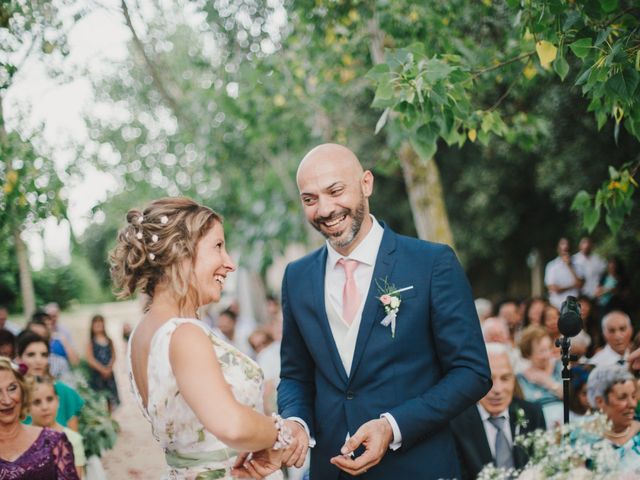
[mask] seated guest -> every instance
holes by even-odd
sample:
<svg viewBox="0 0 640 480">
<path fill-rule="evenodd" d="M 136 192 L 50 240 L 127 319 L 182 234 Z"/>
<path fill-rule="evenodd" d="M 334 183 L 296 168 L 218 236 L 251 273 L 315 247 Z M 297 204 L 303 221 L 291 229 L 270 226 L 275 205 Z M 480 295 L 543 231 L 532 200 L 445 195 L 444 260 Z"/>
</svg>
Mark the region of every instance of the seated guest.
<svg viewBox="0 0 640 480">
<path fill-rule="evenodd" d="M 34 376 L 49 376 L 49 345 L 43 338 L 32 332 L 23 332 L 18 338 L 17 344 L 18 360 L 26 365 L 28 369 L 26 374 L 27 378 Z M 67 426 L 73 430 L 78 431 L 78 415 L 85 402 L 74 389 L 64 383 L 59 381 L 54 381 L 54 387 L 59 399 L 59 407 L 56 421 L 63 426 Z M 27 417 L 24 423 L 31 424 L 31 417 Z"/>
<path fill-rule="evenodd" d="M 605 343 L 604 338 L 602 334 L 601 323 L 596 315 L 595 309 L 592 300 L 588 297 L 583 295 L 577 298 L 580 309 L 580 314 L 583 324 L 583 330 L 588 333 L 591 339 L 591 343 L 588 349 L 586 356 L 590 358 L 598 351 L 604 347 Z"/>
<path fill-rule="evenodd" d="M 77 473 L 81 479 L 84 475 L 84 469 L 86 462 L 86 458 L 84 450 L 83 438 L 79 433 L 72 430 L 57 423 L 56 418 L 59 405 L 59 398 L 55 391 L 53 380 L 49 377 L 41 377 L 37 376 L 31 378 L 30 384 L 30 405 L 29 412 L 32 418 L 33 425 L 41 427 L 45 427 L 59 432 L 63 432 L 73 447 L 73 451 Z"/>
<path fill-rule="evenodd" d="M 15 358 L 15 342 L 16 338 L 14 334 L 10 331 L 5 329 L 0 329 L 0 355 L 11 359 Z"/>
<path fill-rule="evenodd" d="M 632 334 L 633 333 L 630 319 L 628 315 L 620 311 L 612 311 L 603 317 L 602 322 L 602 331 L 606 344 L 604 348 L 598 352 L 590 359 L 590 363 L 596 366 L 605 366 L 618 363 L 625 364 L 631 342 Z"/>
<path fill-rule="evenodd" d="M 514 300 L 510 299 L 502 302 L 498 307 L 498 317 L 506 320 L 509 330 L 511 342 L 513 346 L 517 345 L 522 327 L 522 313 L 519 308 L 518 303 Z"/>
<path fill-rule="evenodd" d="M 611 423 L 611 429 L 604 432 L 604 436 L 618 451 L 620 458 L 620 471 L 626 471 L 632 469 L 637 472 L 640 467 L 640 422 L 634 420 L 634 413 L 637 403 L 635 379 L 626 368 L 620 365 L 614 365 L 596 367 L 590 374 L 587 384 L 587 394 L 591 406 L 603 412 Z"/>
<path fill-rule="evenodd" d="M 551 338 L 552 344 L 552 353 L 556 358 L 560 358 L 560 349 L 556 346 L 555 342 L 561 335 L 559 331 L 558 324 L 560 316 L 559 310 L 555 307 L 551 305 L 547 305 L 543 312 L 543 316 L 542 325 L 547 331 Z"/>
<path fill-rule="evenodd" d="M 563 390 L 561 376 L 562 363 L 554 357 L 551 337 L 547 331 L 541 327 L 531 326 L 523 330 L 520 342 L 520 349 L 523 357 L 530 361 L 530 366 L 517 376 L 518 382 L 523 391 L 524 399 L 538 404 L 543 407 L 546 423 L 551 428 L 555 427 L 557 422 L 562 421 L 563 412 L 562 397 Z"/>
<path fill-rule="evenodd" d="M 523 319 L 523 325 L 525 328 L 530 325 L 541 326 L 543 321 L 543 314 L 545 309 L 547 305 L 547 301 L 540 297 L 534 297 L 527 300 L 525 304 Z"/>
<path fill-rule="evenodd" d="M 516 374 L 519 373 L 528 367 L 528 361 L 524 360 L 519 349 L 512 346 L 509 328 L 507 322 L 503 318 L 497 317 L 491 317 L 486 319 L 481 328 L 485 343 L 499 343 L 505 345 L 509 353 L 511 364 Z"/>
<path fill-rule="evenodd" d="M 34 479 L 41 480 L 78 480 L 72 447 L 64 433 L 45 428 L 21 424 L 29 404 L 29 393 L 24 377 L 17 366 L 5 357 L 0 357 L 0 478 L 20 480 Z"/>
<path fill-rule="evenodd" d="M 587 395 L 587 384 L 589 373 L 591 366 L 577 365 L 571 368 L 570 397 L 569 405 L 570 411 L 570 421 L 579 420 L 589 415 L 591 410 Z"/>
<path fill-rule="evenodd" d="M 514 397 L 515 377 L 509 358 L 508 351 L 503 344 L 488 343 L 487 350 L 493 384 L 491 391 L 475 405 L 469 408 L 451 422 L 451 426 L 455 441 L 461 468 L 461 480 L 474 480 L 485 465 L 491 463 L 498 467 L 523 469 L 528 460 L 526 453 L 521 447 L 514 445 L 514 439 L 519 433 L 523 435 L 537 429 L 545 429 L 545 421 L 539 406 Z"/>
<path fill-rule="evenodd" d="M 478 298 L 474 300 L 474 304 L 481 324 L 488 318 L 491 316 L 493 309 L 493 305 L 491 301 L 487 299 L 483 298 Z"/>
</svg>

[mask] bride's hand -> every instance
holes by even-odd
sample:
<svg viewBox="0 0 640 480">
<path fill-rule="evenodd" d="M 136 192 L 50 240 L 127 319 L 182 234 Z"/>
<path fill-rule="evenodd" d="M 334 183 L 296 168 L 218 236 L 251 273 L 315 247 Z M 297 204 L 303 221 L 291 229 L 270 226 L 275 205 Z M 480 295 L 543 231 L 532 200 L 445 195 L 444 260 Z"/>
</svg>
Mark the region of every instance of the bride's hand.
<svg viewBox="0 0 640 480">
<path fill-rule="evenodd" d="M 232 470 L 232 475 L 247 478 L 261 479 L 280 469 L 282 461 L 282 450 L 266 449 L 251 453 L 251 459 L 247 460 L 249 455 L 248 452 L 240 454 Z"/>
</svg>

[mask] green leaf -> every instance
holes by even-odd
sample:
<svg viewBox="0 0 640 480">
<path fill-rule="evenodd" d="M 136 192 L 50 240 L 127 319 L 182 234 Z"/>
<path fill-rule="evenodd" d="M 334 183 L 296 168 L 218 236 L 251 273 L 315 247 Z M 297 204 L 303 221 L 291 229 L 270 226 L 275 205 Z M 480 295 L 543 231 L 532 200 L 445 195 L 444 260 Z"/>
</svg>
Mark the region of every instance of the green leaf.
<svg viewBox="0 0 640 480">
<path fill-rule="evenodd" d="M 576 41 L 569 45 L 569 47 L 572 51 L 578 58 L 583 59 L 588 56 L 591 50 L 592 42 L 591 38 L 583 38 Z"/>
<path fill-rule="evenodd" d="M 554 63 L 554 70 L 557 73 L 563 82 L 569 71 L 569 65 L 565 58 L 563 57 L 559 57 Z"/>
<path fill-rule="evenodd" d="M 387 74 L 390 72 L 390 68 L 386 63 L 382 63 L 375 66 L 366 73 L 365 77 L 374 81 L 377 82 Z"/>
<path fill-rule="evenodd" d="M 625 100 L 630 100 L 640 80 L 640 75 L 634 70 L 626 69 L 614 75 L 606 82 L 607 89 Z"/>
<path fill-rule="evenodd" d="M 427 61 L 425 65 L 426 73 L 426 78 L 428 82 L 432 84 L 438 81 L 446 78 L 452 72 L 453 68 L 445 62 L 438 59 L 434 58 Z"/>
<path fill-rule="evenodd" d="M 421 158 L 425 160 L 431 159 L 435 154 L 437 150 L 437 142 L 438 134 L 435 126 L 430 124 L 421 126 L 411 137 L 410 142 L 411 144 Z"/>
<path fill-rule="evenodd" d="M 591 202 L 591 195 L 584 190 L 580 190 L 576 195 L 573 201 L 571 206 L 571 210 L 581 210 L 588 206 Z"/>
<path fill-rule="evenodd" d="M 602 10 L 606 13 L 610 13 L 617 9 L 619 4 L 618 0 L 599 0 Z"/>
</svg>

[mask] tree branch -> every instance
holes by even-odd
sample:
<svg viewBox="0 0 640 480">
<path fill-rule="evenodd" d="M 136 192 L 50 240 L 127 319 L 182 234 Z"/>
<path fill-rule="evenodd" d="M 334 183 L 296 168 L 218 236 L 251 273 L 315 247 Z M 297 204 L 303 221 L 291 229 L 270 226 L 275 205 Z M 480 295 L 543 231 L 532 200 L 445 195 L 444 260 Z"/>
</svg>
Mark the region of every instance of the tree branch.
<svg viewBox="0 0 640 480">
<path fill-rule="evenodd" d="M 499 69 L 505 66 L 510 64 L 532 56 L 537 52 L 532 51 L 530 52 L 524 53 L 518 56 L 490 67 L 486 67 L 479 70 L 473 71 L 473 78 L 476 78 L 481 75 L 488 72 Z"/>
<path fill-rule="evenodd" d="M 173 112 L 180 122 L 186 120 L 182 113 L 182 110 L 173 96 L 169 92 L 155 65 L 146 52 L 144 46 L 137 33 L 132 23 L 128 8 L 125 0 L 121 0 L 121 6 L 127 27 L 128 27 L 132 35 L 135 48 L 139 51 L 152 78 L 154 84 L 161 96 Z"/>
</svg>

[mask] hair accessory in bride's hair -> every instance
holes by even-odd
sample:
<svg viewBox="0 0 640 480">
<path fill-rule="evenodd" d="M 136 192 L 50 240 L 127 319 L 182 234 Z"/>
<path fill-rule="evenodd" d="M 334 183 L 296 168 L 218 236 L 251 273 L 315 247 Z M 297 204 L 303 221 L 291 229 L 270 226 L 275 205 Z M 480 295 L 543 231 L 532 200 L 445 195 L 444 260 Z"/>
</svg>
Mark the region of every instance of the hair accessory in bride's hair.
<svg viewBox="0 0 640 480">
<path fill-rule="evenodd" d="M 155 234 L 153 234 L 151 238 L 152 242 L 155 243 L 158 241 L 158 236 Z"/>
<path fill-rule="evenodd" d="M 164 225 L 168 223 L 168 217 L 166 215 L 162 215 L 160 218 L 160 223 Z"/>
<path fill-rule="evenodd" d="M 141 231 L 139 231 L 138 233 L 137 231 L 136 238 L 140 240 L 143 238 L 143 235 Z"/>
<path fill-rule="evenodd" d="M 283 418 L 279 415 L 275 413 L 271 413 L 274 420 L 276 429 L 278 434 L 277 438 L 272 448 L 273 450 L 277 450 L 282 449 L 287 447 L 291 444 L 293 439 L 291 433 L 289 429 L 285 424 Z"/>
<path fill-rule="evenodd" d="M 154 260 L 155 258 L 155 254 L 151 253 L 150 252 L 148 256 L 150 260 Z"/>
<path fill-rule="evenodd" d="M 144 216 L 142 215 L 137 218 L 137 222 L 138 224 L 142 224 L 144 220 Z"/>
</svg>

